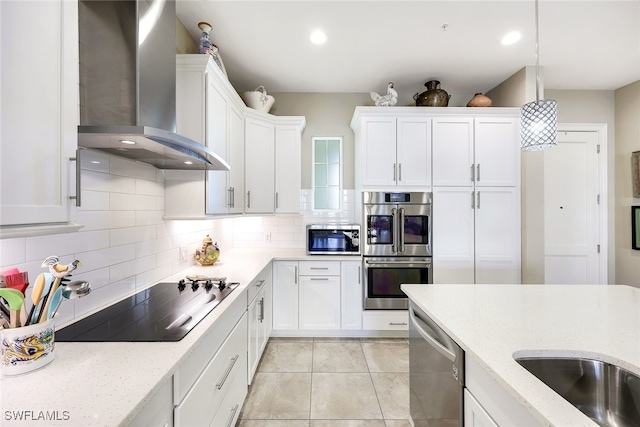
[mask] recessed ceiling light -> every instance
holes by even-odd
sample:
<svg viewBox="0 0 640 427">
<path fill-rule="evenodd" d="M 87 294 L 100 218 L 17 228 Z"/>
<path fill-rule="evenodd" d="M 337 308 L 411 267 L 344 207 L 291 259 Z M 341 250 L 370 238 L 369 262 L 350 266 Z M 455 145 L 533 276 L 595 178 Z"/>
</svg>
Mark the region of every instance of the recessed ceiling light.
<svg viewBox="0 0 640 427">
<path fill-rule="evenodd" d="M 515 43 L 521 39 L 521 33 L 516 31 L 512 31 L 504 35 L 502 39 L 501 40 L 501 44 L 504 45 L 510 45 Z"/>
<path fill-rule="evenodd" d="M 135 141 L 127 140 L 120 140 L 121 143 L 126 144 L 133 145 L 137 143 Z"/>
<path fill-rule="evenodd" d="M 312 43 L 316 45 L 320 45 L 324 44 L 327 40 L 327 35 L 324 31 L 320 30 L 314 30 L 310 35 L 310 39 Z"/>
</svg>

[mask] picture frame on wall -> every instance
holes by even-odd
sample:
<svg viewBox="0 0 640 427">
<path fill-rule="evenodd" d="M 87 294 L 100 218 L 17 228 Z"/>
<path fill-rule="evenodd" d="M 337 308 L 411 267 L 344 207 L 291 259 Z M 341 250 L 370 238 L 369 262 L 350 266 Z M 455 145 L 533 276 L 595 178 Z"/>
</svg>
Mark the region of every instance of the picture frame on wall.
<svg viewBox="0 0 640 427">
<path fill-rule="evenodd" d="M 632 249 L 636 250 L 640 250 L 640 206 L 631 206 L 632 228 Z"/>
<path fill-rule="evenodd" d="M 632 182 L 633 198 L 640 198 L 640 151 L 635 151 L 637 152 L 632 152 Z"/>
</svg>

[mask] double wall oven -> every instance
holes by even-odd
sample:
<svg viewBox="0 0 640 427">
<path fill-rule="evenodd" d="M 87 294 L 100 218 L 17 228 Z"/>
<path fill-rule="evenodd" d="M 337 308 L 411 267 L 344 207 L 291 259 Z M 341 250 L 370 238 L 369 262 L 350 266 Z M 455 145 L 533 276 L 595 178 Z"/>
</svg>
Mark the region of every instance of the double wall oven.
<svg viewBox="0 0 640 427">
<path fill-rule="evenodd" d="M 432 193 L 422 192 L 363 192 L 363 218 L 364 236 L 363 241 L 364 309 L 408 309 L 408 299 L 400 288 L 400 284 L 428 284 L 432 282 L 431 216 L 432 210 Z"/>
</svg>

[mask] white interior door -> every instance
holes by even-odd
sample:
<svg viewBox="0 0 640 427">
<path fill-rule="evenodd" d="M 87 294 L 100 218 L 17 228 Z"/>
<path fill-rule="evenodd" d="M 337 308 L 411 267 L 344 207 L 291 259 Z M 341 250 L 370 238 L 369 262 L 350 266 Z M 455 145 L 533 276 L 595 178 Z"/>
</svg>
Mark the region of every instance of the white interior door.
<svg viewBox="0 0 640 427">
<path fill-rule="evenodd" d="M 545 284 L 600 284 L 599 222 L 600 208 L 598 195 L 600 175 L 598 153 L 598 132 L 578 131 L 566 132 L 558 132 L 558 146 L 544 151 L 544 157 L 545 265 Z"/>
</svg>

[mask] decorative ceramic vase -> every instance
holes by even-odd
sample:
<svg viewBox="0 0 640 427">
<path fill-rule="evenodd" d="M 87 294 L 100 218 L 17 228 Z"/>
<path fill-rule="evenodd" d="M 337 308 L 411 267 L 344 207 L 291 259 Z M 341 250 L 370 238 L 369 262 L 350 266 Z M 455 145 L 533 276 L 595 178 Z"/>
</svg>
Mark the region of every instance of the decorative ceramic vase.
<svg viewBox="0 0 640 427">
<path fill-rule="evenodd" d="M 198 22 L 198 26 L 202 31 L 202 33 L 199 44 L 199 54 L 212 54 L 212 46 L 209 34 L 212 29 L 211 23 L 204 22 Z"/>
<path fill-rule="evenodd" d="M 491 107 L 492 105 L 492 100 L 488 97 L 485 95 L 481 93 L 476 93 L 474 97 L 468 102 L 466 106 L 469 107 Z"/>
<path fill-rule="evenodd" d="M 196 250 L 195 258 L 197 262 L 204 266 L 209 266 L 214 264 L 218 259 L 220 255 L 220 251 L 216 243 L 213 242 L 208 234 L 203 240 L 201 248 Z"/>
<path fill-rule="evenodd" d="M 440 82 L 436 80 L 432 80 L 425 83 L 426 88 L 427 86 L 427 91 L 420 94 L 416 93 L 413 98 L 416 102 L 416 106 L 421 106 L 444 107 L 448 106 L 450 95 L 444 90 L 439 88 Z"/>
</svg>

